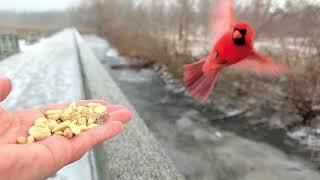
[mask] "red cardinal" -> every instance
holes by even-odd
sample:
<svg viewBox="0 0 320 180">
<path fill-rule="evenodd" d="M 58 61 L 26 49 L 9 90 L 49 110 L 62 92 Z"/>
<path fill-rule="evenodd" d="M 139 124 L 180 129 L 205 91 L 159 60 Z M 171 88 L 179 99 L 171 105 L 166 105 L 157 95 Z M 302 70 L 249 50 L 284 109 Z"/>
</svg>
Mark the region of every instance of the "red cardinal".
<svg viewBox="0 0 320 180">
<path fill-rule="evenodd" d="M 187 90 L 195 97 L 203 101 L 208 99 L 216 83 L 218 73 L 223 69 L 232 65 L 232 66 L 236 68 L 254 71 L 258 74 L 273 75 L 279 75 L 285 73 L 288 69 L 284 66 L 275 62 L 270 58 L 264 56 L 254 49 L 253 45 L 254 41 L 254 30 L 247 22 L 241 22 L 237 23 L 234 16 L 233 1 L 231 0 L 220 0 L 212 15 L 213 15 L 212 33 L 214 33 L 211 38 L 213 42 L 214 46 L 209 55 L 205 58 L 193 64 L 184 65 L 184 79 Z"/>
</svg>

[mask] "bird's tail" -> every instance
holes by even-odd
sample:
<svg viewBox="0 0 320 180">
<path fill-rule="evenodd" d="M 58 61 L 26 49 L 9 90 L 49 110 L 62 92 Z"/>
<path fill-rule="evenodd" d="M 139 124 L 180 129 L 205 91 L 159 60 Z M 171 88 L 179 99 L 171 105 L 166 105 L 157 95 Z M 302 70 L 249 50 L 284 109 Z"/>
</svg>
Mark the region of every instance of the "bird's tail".
<svg viewBox="0 0 320 180">
<path fill-rule="evenodd" d="M 202 60 L 195 63 L 186 65 L 184 67 L 184 81 L 186 88 L 191 94 L 193 96 L 200 100 L 204 101 L 208 99 L 215 85 L 217 80 L 217 76 L 220 69 L 218 68 L 209 72 L 210 73 L 204 72 L 203 71 L 203 66 L 206 60 Z"/>
</svg>

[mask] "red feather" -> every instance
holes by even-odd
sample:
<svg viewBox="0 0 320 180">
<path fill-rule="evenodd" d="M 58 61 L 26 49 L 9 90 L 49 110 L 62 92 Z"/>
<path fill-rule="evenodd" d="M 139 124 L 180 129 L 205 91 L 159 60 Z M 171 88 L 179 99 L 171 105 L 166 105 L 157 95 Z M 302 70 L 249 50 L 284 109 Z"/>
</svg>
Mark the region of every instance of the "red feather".
<svg viewBox="0 0 320 180">
<path fill-rule="evenodd" d="M 252 51 L 254 52 L 249 56 L 231 67 L 241 70 L 250 71 L 252 71 L 258 74 L 259 75 L 272 75 L 277 76 L 282 75 L 288 72 L 288 71 L 287 67 L 281 64 L 277 63 L 273 60 L 271 58 L 267 57 L 256 51 Z"/>
<path fill-rule="evenodd" d="M 205 62 L 205 60 L 202 60 L 195 63 L 186 65 L 184 67 L 184 80 L 186 88 L 191 94 L 193 96 L 203 101 L 207 100 L 209 97 L 214 87 L 217 80 L 218 69 L 209 73 L 204 73 L 202 69 Z"/>
<path fill-rule="evenodd" d="M 216 43 L 225 33 L 231 29 L 236 22 L 236 19 L 234 13 L 234 9 L 233 0 L 219 0 L 216 5 L 216 6 L 213 10 L 211 16 L 211 33 L 210 37 L 211 41 L 210 43 L 212 44 L 216 44 Z"/>
</svg>

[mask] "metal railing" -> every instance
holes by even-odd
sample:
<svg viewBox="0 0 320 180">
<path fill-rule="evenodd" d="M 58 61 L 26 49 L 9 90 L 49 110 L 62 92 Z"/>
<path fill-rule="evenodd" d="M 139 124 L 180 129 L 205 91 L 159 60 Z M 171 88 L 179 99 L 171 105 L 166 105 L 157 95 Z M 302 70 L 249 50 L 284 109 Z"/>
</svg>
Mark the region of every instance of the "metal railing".
<svg viewBox="0 0 320 180">
<path fill-rule="evenodd" d="M 19 52 L 20 50 L 19 42 L 17 34 L 13 33 L 0 33 L 0 58 L 3 58 L 15 53 Z"/>
</svg>

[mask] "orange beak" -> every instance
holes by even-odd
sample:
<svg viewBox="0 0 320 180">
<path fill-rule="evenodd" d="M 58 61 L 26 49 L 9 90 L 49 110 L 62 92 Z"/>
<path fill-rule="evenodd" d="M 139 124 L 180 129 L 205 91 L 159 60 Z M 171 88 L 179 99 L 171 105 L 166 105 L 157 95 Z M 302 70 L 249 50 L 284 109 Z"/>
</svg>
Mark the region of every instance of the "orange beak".
<svg viewBox="0 0 320 180">
<path fill-rule="evenodd" d="M 242 38 L 242 35 L 239 30 L 235 30 L 233 34 L 233 39 L 238 39 Z"/>
</svg>

